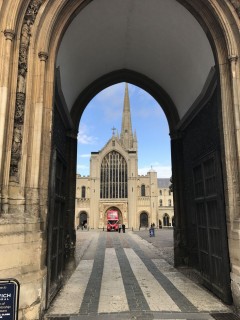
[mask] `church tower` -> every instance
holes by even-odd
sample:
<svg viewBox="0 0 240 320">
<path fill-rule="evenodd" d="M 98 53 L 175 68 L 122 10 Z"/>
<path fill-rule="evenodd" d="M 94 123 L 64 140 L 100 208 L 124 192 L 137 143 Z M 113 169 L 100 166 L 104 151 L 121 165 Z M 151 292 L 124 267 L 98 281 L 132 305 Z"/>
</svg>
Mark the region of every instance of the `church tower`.
<svg viewBox="0 0 240 320">
<path fill-rule="evenodd" d="M 122 119 L 122 123 L 120 137 L 120 142 L 122 146 L 125 150 L 132 151 L 136 151 L 137 153 L 137 139 L 136 134 L 135 132 L 133 136 L 132 130 L 131 115 L 130 108 L 130 104 L 128 88 L 128 84 L 126 82 L 125 88 L 124 101 Z"/>
<path fill-rule="evenodd" d="M 112 128 L 113 132 L 111 137 L 101 150 L 91 153 L 90 166 L 90 177 L 77 177 L 77 186 L 76 213 L 78 217 L 77 224 L 87 221 L 87 225 L 91 228 L 98 229 L 106 229 L 107 223 L 107 212 L 113 210 L 118 212 L 118 219 L 120 223 L 125 224 L 127 229 L 137 229 L 141 227 L 147 228 L 152 223 L 159 224 L 159 220 L 163 221 L 161 210 L 162 208 L 158 207 L 158 185 L 157 174 L 154 170 L 150 170 L 146 175 L 138 175 L 138 151 L 137 134 L 132 130 L 131 111 L 128 84 L 126 84 L 124 94 L 121 124 L 121 132 L 115 134 L 115 127 Z M 169 211 L 169 207 L 164 209 L 164 214 Z"/>
</svg>

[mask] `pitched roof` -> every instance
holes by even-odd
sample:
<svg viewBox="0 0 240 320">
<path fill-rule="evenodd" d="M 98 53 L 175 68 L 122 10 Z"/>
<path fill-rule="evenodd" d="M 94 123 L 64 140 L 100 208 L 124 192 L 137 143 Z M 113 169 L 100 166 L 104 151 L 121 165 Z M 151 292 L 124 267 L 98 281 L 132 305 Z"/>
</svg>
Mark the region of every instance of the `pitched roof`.
<svg viewBox="0 0 240 320">
<path fill-rule="evenodd" d="M 171 183 L 169 178 L 158 178 L 157 180 L 158 184 L 158 188 L 169 188 L 169 187 Z"/>
</svg>

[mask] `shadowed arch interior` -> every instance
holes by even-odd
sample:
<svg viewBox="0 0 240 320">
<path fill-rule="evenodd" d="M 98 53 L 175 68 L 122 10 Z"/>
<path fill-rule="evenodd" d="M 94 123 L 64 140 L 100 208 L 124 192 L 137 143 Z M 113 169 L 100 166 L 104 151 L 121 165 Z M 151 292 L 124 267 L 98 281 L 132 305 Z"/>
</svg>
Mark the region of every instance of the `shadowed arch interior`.
<svg viewBox="0 0 240 320">
<path fill-rule="evenodd" d="M 96 95 L 101 91 L 110 86 L 120 82 L 126 82 L 131 83 L 141 88 L 150 94 L 157 101 L 164 111 L 169 123 L 170 132 L 174 129 L 179 121 L 178 113 L 175 106 L 173 102 L 166 92 L 158 85 L 153 81 L 145 76 L 137 72 L 123 69 L 123 70 L 114 71 L 98 79 L 88 86 L 79 96 L 73 106 L 71 112 L 71 116 L 74 122 L 74 125 L 76 129 L 78 128 L 80 119 L 82 114 L 84 110 L 88 104 L 93 98 Z"/>
</svg>

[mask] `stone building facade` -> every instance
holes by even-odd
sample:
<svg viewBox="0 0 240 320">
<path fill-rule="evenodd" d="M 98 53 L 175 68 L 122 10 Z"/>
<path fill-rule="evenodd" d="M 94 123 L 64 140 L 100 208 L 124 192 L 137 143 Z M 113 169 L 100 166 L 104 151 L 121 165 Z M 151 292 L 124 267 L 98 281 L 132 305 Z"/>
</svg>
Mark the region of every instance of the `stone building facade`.
<svg viewBox="0 0 240 320">
<path fill-rule="evenodd" d="M 92 98 L 103 89 L 119 82 L 127 82 L 139 86 L 153 96 L 165 112 L 169 125 L 171 145 L 175 227 L 174 232 L 174 266 L 188 265 L 197 269 L 207 287 L 227 303 L 240 304 L 240 143 L 239 124 L 240 96 L 240 27 L 239 0 L 170 0 L 166 1 L 132 0 L 125 1 L 109 0 L 94 1 L 82 0 L 0 0 L 0 221 L 0 257 L 0 268 L 1 278 L 16 278 L 20 283 L 19 319 L 39 319 L 61 287 L 66 262 L 64 248 L 75 241 L 75 220 L 77 133 L 82 113 Z M 57 73 L 55 69 L 60 66 L 62 85 L 57 86 Z"/>
<path fill-rule="evenodd" d="M 128 228 L 132 229 L 145 228 L 149 227 L 153 222 L 155 226 L 165 227 L 170 226 L 174 220 L 173 205 L 173 195 L 169 188 L 170 184 L 169 179 L 157 179 L 157 172 L 151 170 L 144 176 L 138 175 L 138 150 L 137 137 L 136 133 L 133 134 L 131 118 L 130 102 L 127 84 L 126 84 L 123 107 L 121 134 L 119 135 L 114 133 L 104 147 L 98 152 L 92 152 L 90 162 L 90 174 L 87 178 L 77 175 L 76 186 L 75 225 L 77 227 L 86 222 L 89 228 L 106 228 L 107 220 L 107 211 L 111 209 L 117 210 L 119 214 L 119 221 Z"/>
</svg>

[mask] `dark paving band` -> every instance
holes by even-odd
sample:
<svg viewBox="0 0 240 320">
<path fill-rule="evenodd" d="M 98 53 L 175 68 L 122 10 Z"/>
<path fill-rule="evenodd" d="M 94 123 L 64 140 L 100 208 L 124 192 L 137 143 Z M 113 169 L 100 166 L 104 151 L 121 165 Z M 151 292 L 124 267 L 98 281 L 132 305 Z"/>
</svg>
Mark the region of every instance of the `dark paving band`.
<svg viewBox="0 0 240 320">
<path fill-rule="evenodd" d="M 113 241 L 114 246 L 118 260 L 121 271 L 124 286 L 130 311 L 137 310 L 150 310 L 147 302 L 140 287 L 136 278 L 133 272 L 129 262 L 119 239 L 119 237 L 115 237 Z"/>
<path fill-rule="evenodd" d="M 92 272 L 90 277 L 88 283 L 82 302 L 79 312 L 81 314 L 97 313 L 98 311 L 98 307 L 100 296 L 101 283 L 102 279 L 104 263 L 105 255 L 106 239 L 105 234 L 100 234 L 98 244 L 95 255 L 94 260 Z"/>
<path fill-rule="evenodd" d="M 198 312 L 197 308 L 174 286 L 171 282 L 156 266 L 152 261 L 152 260 L 148 258 L 140 248 L 138 244 L 132 239 L 129 236 L 129 242 L 131 247 L 143 262 L 147 268 L 148 269 L 163 288 L 176 304 L 182 312 Z"/>
</svg>

